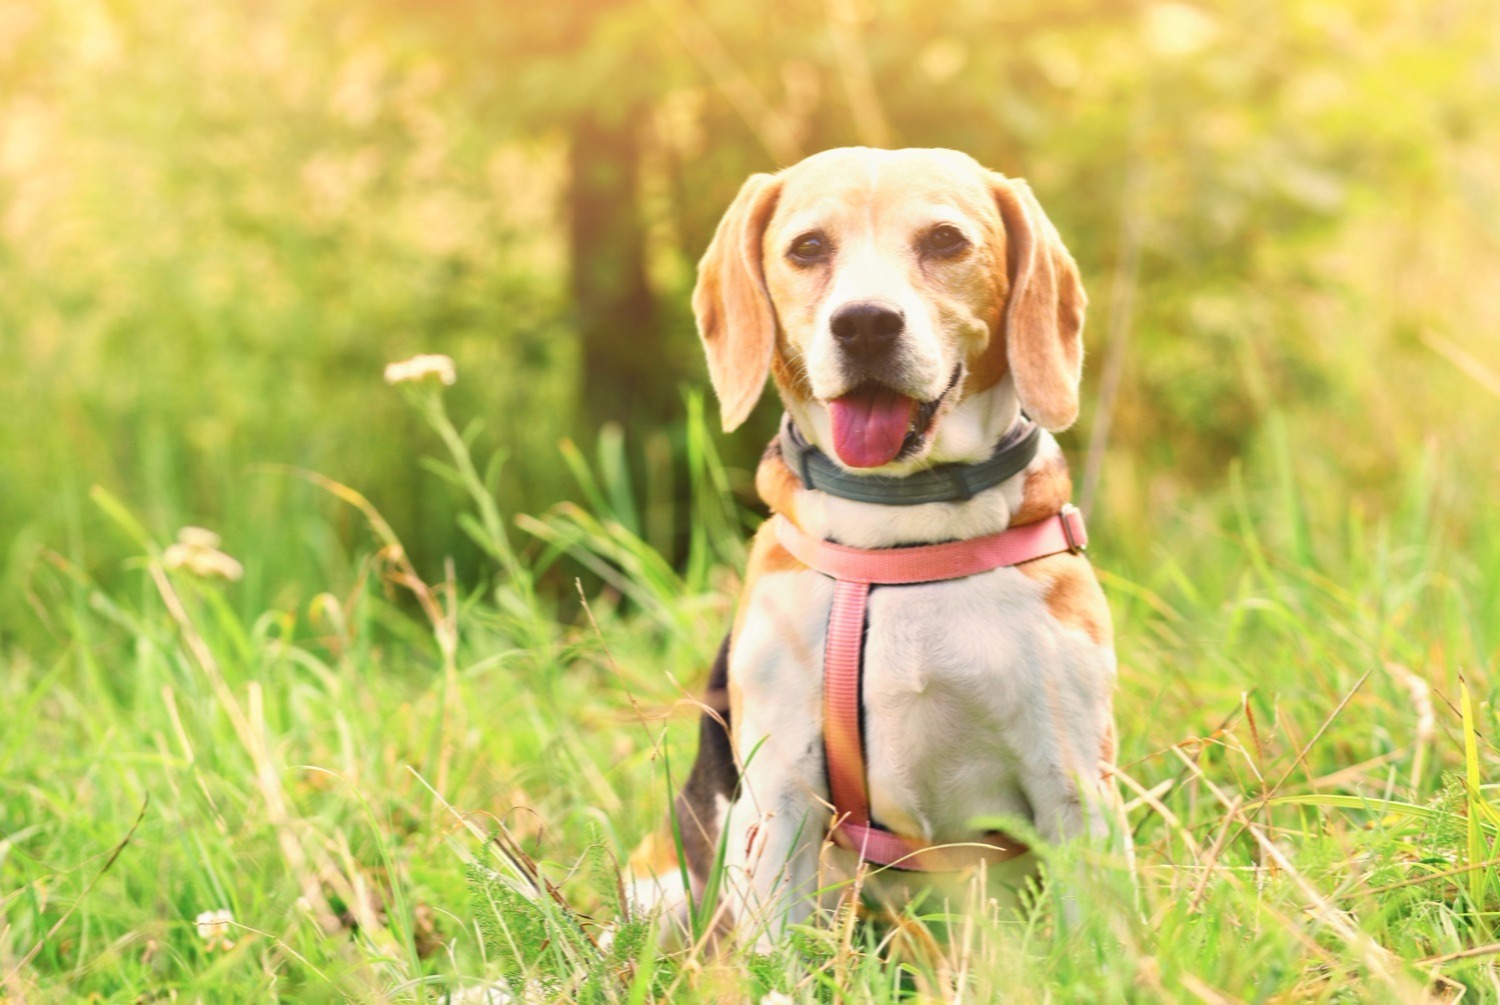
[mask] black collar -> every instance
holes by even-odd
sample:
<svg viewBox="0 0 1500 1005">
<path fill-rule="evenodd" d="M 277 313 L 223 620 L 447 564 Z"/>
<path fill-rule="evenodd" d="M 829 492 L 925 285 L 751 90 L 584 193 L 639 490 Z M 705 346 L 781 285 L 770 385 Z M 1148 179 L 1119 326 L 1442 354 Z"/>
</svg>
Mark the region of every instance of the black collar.
<svg viewBox="0 0 1500 1005">
<path fill-rule="evenodd" d="M 854 474 L 836 463 L 807 441 L 788 414 L 783 418 L 780 440 L 783 457 L 804 487 L 858 502 L 902 506 L 938 502 L 966 501 L 979 492 L 993 487 L 1023 471 L 1036 456 L 1041 432 L 1040 427 L 1023 417 L 1006 433 L 989 459 L 973 464 L 953 463 L 941 464 L 903 476 Z"/>
</svg>

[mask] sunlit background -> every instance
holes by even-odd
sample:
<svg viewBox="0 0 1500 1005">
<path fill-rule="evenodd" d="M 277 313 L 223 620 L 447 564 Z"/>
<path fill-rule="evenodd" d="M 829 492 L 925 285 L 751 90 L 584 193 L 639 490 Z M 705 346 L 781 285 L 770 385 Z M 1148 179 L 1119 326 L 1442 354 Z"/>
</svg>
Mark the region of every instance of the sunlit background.
<svg viewBox="0 0 1500 1005">
<path fill-rule="evenodd" d="M 741 178 L 834 145 L 948 145 L 1031 182 L 1081 264 L 1091 297 L 1085 411 L 1067 444 L 1107 519 L 1132 524 L 1224 486 L 1230 463 L 1264 450 L 1273 436 L 1340 500 L 1378 508 L 1391 469 L 1439 451 L 1493 490 L 1496 395 L 1473 376 L 1500 370 L 1500 88 L 1494 8 L 1484 3 L 1296 2 L 1206 5 L 1104 2 L 746 4 L 673 0 L 544 4 L 376 2 L 113 3 L 12 1 L 0 6 L 0 551 L 5 556 L 5 629 L 26 632 L 25 582 L 41 547 L 96 565 L 112 557 L 82 493 L 97 482 L 132 504 L 159 533 L 191 521 L 221 528 L 271 581 L 291 582 L 349 538 L 256 462 L 289 462 L 364 490 L 427 559 L 466 549 L 447 519 L 445 487 L 416 468 L 427 439 L 378 380 L 383 362 L 424 350 L 457 358 L 456 408 L 510 451 L 503 507 L 531 512 L 571 493 L 555 444 L 570 435 L 588 449 L 602 423 L 622 422 L 630 461 L 665 506 L 687 388 L 705 386 L 687 302 L 696 259 Z M 775 420 L 770 405 L 725 450 L 745 469 Z M 672 522 L 662 510 L 650 529 L 662 541 Z"/>
</svg>

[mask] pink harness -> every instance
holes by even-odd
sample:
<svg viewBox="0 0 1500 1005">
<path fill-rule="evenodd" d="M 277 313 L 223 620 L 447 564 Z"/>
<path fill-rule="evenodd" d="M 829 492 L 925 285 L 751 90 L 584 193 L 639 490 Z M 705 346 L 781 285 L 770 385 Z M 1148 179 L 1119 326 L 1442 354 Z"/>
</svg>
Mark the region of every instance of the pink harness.
<svg viewBox="0 0 1500 1005">
<path fill-rule="evenodd" d="M 923 872 L 956 872 L 979 861 L 1004 862 L 1027 852 L 1029 848 L 998 831 L 985 836 L 982 842 L 940 845 L 898 835 L 871 821 L 863 740 L 860 724 L 862 669 L 866 614 L 870 588 L 877 585 L 904 585 L 958 579 L 1060 553 L 1082 551 L 1088 542 L 1081 513 L 1069 504 L 1058 515 L 981 538 L 922 546 L 861 550 L 810 537 L 784 516 L 777 516 L 779 541 L 798 561 L 836 581 L 825 653 L 824 706 L 824 744 L 831 799 L 834 807 L 833 841 L 876 865 Z"/>
</svg>

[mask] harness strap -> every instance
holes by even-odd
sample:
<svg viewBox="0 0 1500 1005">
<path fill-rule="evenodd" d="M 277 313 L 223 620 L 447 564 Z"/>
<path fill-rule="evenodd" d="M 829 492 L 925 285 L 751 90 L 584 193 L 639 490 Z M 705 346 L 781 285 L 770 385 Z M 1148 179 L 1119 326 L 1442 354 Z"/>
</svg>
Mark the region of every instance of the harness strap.
<svg viewBox="0 0 1500 1005">
<path fill-rule="evenodd" d="M 1000 832 L 991 832 L 980 842 L 937 845 L 897 834 L 871 821 L 861 719 L 863 652 L 869 593 L 873 585 L 904 585 L 961 578 L 1063 552 L 1081 551 L 1088 541 L 1080 513 L 1069 505 L 1062 512 L 1046 520 L 978 539 L 909 548 L 857 549 L 809 537 L 784 516 L 778 516 L 777 538 L 798 561 L 836 580 L 825 651 L 824 710 L 824 744 L 830 795 L 834 808 L 833 841 L 874 864 L 912 871 L 955 872 L 982 861 L 995 865 L 1028 852 L 1025 845 Z"/>
<path fill-rule="evenodd" d="M 854 548 L 809 536 L 784 516 L 778 516 L 777 534 L 782 545 L 801 562 L 833 579 L 880 585 L 903 585 L 963 578 L 1006 566 L 1012 566 L 1057 553 L 1086 550 L 1088 537 L 1081 512 L 1069 504 L 1061 512 L 1043 520 L 979 538 L 921 546 L 872 549 Z"/>
</svg>

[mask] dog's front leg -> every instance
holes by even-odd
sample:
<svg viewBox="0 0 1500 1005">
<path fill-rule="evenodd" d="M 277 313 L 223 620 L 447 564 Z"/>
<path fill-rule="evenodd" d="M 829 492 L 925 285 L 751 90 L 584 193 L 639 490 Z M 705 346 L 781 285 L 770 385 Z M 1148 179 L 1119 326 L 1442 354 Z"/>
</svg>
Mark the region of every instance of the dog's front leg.
<svg viewBox="0 0 1500 1005">
<path fill-rule="evenodd" d="M 1051 865 L 1063 928 L 1077 930 L 1080 919 L 1080 900 L 1087 900 L 1092 885 L 1097 883 L 1097 871 L 1089 865 L 1091 857 L 1108 851 L 1111 837 L 1122 838 L 1110 809 L 1110 784 L 1103 776 L 1105 753 L 1112 762 L 1112 726 L 1107 702 L 1102 709 L 1085 704 L 1067 707 L 1051 706 L 1046 718 L 1032 720 L 1040 725 L 1021 763 L 1023 789 L 1034 814 L 1034 823 L 1040 836 L 1051 846 L 1068 846 Z"/>
<path fill-rule="evenodd" d="M 746 631 L 746 644 L 736 651 L 731 670 L 741 695 L 733 739 L 743 775 L 739 793 L 727 816 L 724 890 L 739 943 L 769 949 L 789 925 L 804 922 L 815 906 L 820 852 L 829 823 L 822 749 L 821 676 L 802 667 L 779 646 L 758 648 L 753 631 Z"/>
<path fill-rule="evenodd" d="M 832 581 L 784 560 L 779 568 L 766 554 L 779 548 L 767 523 L 758 537 L 750 563 L 752 580 L 744 596 L 728 659 L 728 688 L 735 756 L 742 779 L 725 823 L 725 904 L 739 943 L 769 949 L 790 924 L 803 923 L 815 907 L 821 850 L 830 820 L 823 752 L 822 657 L 832 593 Z"/>
<path fill-rule="evenodd" d="M 826 811 L 784 790 L 772 799 L 741 798 L 729 811 L 729 840 L 734 842 L 726 862 L 727 901 L 738 943 L 769 952 L 788 927 L 806 921 L 817 901 L 817 858 L 826 826 Z"/>
<path fill-rule="evenodd" d="M 736 939 L 743 945 L 769 950 L 789 926 L 805 922 L 816 905 L 819 856 L 829 821 L 828 809 L 812 794 L 806 772 L 776 751 L 770 736 L 753 756 L 762 765 L 747 768 L 740 798 L 732 806 L 728 815 L 725 883 Z"/>
</svg>

